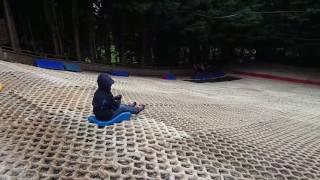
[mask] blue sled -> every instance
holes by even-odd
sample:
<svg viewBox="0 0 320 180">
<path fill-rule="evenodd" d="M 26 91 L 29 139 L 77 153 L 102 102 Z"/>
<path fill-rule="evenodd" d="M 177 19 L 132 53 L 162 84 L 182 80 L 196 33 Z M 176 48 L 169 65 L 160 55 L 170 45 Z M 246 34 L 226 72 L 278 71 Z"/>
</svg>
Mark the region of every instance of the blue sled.
<svg viewBox="0 0 320 180">
<path fill-rule="evenodd" d="M 89 116 L 88 119 L 90 123 L 94 123 L 101 127 L 109 126 L 114 124 L 117 123 L 121 123 L 122 121 L 126 121 L 130 120 L 131 116 L 131 113 L 129 112 L 125 112 L 123 113 L 122 113 L 118 115 L 112 119 L 108 121 L 103 121 L 99 120 L 93 115 Z"/>
</svg>

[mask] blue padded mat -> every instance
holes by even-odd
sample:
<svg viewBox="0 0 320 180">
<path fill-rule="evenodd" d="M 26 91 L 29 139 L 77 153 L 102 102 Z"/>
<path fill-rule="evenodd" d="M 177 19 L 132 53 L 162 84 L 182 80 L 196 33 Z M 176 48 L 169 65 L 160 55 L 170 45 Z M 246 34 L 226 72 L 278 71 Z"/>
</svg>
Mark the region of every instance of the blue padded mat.
<svg viewBox="0 0 320 180">
<path fill-rule="evenodd" d="M 108 121 L 103 121 L 99 120 L 93 115 L 89 116 L 88 118 L 89 122 L 94 123 L 101 127 L 103 127 L 115 124 L 116 123 L 121 123 L 122 121 L 126 121 L 130 120 L 131 116 L 131 113 L 129 112 L 126 112 L 122 113 L 112 119 Z"/>
<path fill-rule="evenodd" d="M 105 72 L 107 72 L 107 73 L 111 75 L 118 76 L 128 77 L 129 76 L 129 72 L 128 71 L 120 70 L 110 70 Z"/>
<path fill-rule="evenodd" d="M 176 80 L 176 79 L 175 75 L 171 73 L 168 73 L 164 75 L 163 78 L 163 79 L 170 80 Z"/>
<path fill-rule="evenodd" d="M 59 61 L 50 60 L 46 59 L 36 59 L 35 64 L 38 67 L 48 69 L 60 70 L 64 70 L 64 63 Z"/>
<path fill-rule="evenodd" d="M 65 64 L 65 69 L 68 71 L 77 72 L 81 72 L 81 69 L 79 65 L 78 64 L 66 63 Z"/>
<path fill-rule="evenodd" d="M 225 76 L 225 73 L 221 71 L 217 71 L 217 72 L 204 73 L 200 73 L 193 76 L 192 75 L 192 79 L 204 80 L 208 79 L 219 78 Z"/>
</svg>

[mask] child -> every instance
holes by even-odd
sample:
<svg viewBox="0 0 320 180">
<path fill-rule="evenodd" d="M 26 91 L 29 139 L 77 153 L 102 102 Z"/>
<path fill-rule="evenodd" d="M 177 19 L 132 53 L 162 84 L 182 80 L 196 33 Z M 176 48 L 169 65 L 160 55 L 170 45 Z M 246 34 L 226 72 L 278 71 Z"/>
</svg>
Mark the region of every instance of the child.
<svg viewBox="0 0 320 180">
<path fill-rule="evenodd" d="M 144 110 L 145 105 L 138 105 L 134 102 L 127 105 L 125 104 L 121 104 L 121 100 L 122 96 L 120 95 L 114 97 L 111 92 L 111 87 L 114 82 L 111 77 L 107 74 L 103 73 L 98 76 L 97 82 L 98 84 L 98 88 L 96 91 L 94 95 L 92 104 L 93 106 L 93 111 L 97 119 L 106 121 L 110 120 L 114 117 L 123 112 L 129 112 L 133 114 L 137 114 L 143 110 Z"/>
</svg>

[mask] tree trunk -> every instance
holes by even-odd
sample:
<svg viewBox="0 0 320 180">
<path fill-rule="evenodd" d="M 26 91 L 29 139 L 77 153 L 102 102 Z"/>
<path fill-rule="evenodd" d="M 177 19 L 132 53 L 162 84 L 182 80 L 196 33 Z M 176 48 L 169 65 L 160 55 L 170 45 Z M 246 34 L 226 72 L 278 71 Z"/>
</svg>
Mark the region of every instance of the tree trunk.
<svg viewBox="0 0 320 180">
<path fill-rule="evenodd" d="M 95 36 L 95 32 L 93 28 L 94 27 L 88 27 L 90 28 L 89 31 L 89 46 L 91 59 L 94 60 L 96 59 L 96 45 Z"/>
<path fill-rule="evenodd" d="M 56 55 L 60 55 L 60 50 L 61 50 L 59 41 L 60 43 L 61 41 L 59 39 L 57 28 L 58 30 L 58 28 L 56 24 L 56 20 L 54 19 L 55 17 L 53 13 L 54 9 L 54 4 L 52 0 L 45 0 L 43 6 L 44 4 L 44 11 L 45 17 L 50 29 L 53 43 L 54 47 L 54 52 Z"/>
<path fill-rule="evenodd" d="M 32 29 L 31 22 L 30 23 L 30 18 L 28 18 L 27 22 L 28 20 L 28 29 L 30 34 L 31 42 L 31 46 L 33 51 L 36 51 L 36 48 L 34 36 Z"/>
<path fill-rule="evenodd" d="M 111 51 L 112 34 L 111 31 L 107 30 L 106 32 L 106 36 L 104 40 L 105 50 L 105 55 L 107 62 L 107 64 L 111 64 L 111 54 L 110 49 Z"/>
<path fill-rule="evenodd" d="M 53 7 L 53 12 L 56 20 L 56 24 L 57 30 L 56 28 L 58 35 L 58 42 L 60 50 L 60 54 L 63 55 L 64 55 L 64 23 L 63 12 L 60 8 L 59 14 L 58 15 L 60 16 L 57 16 L 55 11 Z M 57 18 L 59 17 L 60 19 Z"/>
<path fill-rule="evenodd" d="M 125 44 L 126 39 L 125 35 L 127 34 L 125 33 L 128 28 L 127 27 L 127 21 L 126 23 L 127 15 L 124 13 L 122 13 L 120 18 L 121 22 L 120 21 L 119 38 L 119 52 L 120 60 L 121 64 L 128 64 L 128 60 L 125 54 L 127 50 L 126 43 Z"/>
<path fill-rule="evenodd" d="M 59 48 L 57 38 L 56 32 L 53 24 L 52 15 L 50 6 L 52 5 L 51 2 L 51 0 L 47 0 L 49 1 L 44 1 L 43 4 L 43 8 L 45 17 L 48 24 L 51 32 L 51 36 L 53 43 L 54 50 L 54 54 L 59 54 Z"/>
<path fill-rule="evenodd" d="M 144 67 L 147 60 L 148 61 L 150 58 L 151 51 L 149 36 L 150 36 L 149 34 L 149 30 L 146 28 L 144 28 L 143 35 L 143 39 L 142 37 L 143 42 L 142 53 L 141 66 Z"/>
<path fill-rule="evenodd" d="M 101 32 L 100 30 L 100 34 L 103 34 L 102 41 L 105 51 L 105 59 L 107 62 L 107 64 L 111 64 L 111 52 L 110 52 L 112 40 L 112 13 L 112 5 L 113 1 L 101 1 L 102 7 L 101 12 L 102 10 L 102 14 L 109 14 L 110 17 L 108 19 L 104 18 L 102 21 L 102 26 L 101 24 L 102 30 Z M 99 39 L 98 37 L 97 39 Z"/>
<path fill-rule="evenodd" d="M 20 50 L 20 46 L 18 36 L 16 31 L 14 19 L 11 12 L 10 5 L 7 0 L 3 0 L 3 4 L 5 12 L 6 19 L 9 33 L 11 45 L 14 50 Z"/>
<path fill-rule="evenodd" d="M 73 22 L 74 36 L 75 50 L 77 59 L 80 60 L 81 58 L 80 48 L 79 33 L 79 29 L 78 24 L 79 26 L 78 8 L 77 0 L 72 0 L 72 16 Z"/>
<path fill-rule="evenodd" d="M 199 58 L 199 45 L 200 44 L 196 43 L 190 46 L 190 53 L 191 63 L 194 64 L 198 64 L 202 63 Z"/>
<path fill-rule="evenodd" d="M 230 44 L 226 44 L 222 47 L 221 51 L 222 49 L 222 58 L 220 62 L 218 62 L 218 67 L 221 67 L 225 65 L 233 66 L 236 62 L 235 63 L 235 58 L 234 47 Z"/>
<path fill-rule="evenodd" d="M 93 13 L 94 9 L 89 7 L 87 11 L 88 20 L 87 26 L 88 24 L 88 38 L 90 54 L 90 58 L 95 62 L 97 58 L 96 34 L 96 19 Z M 90 2 L 88 6 L 91 5 Z"/>
</svg>

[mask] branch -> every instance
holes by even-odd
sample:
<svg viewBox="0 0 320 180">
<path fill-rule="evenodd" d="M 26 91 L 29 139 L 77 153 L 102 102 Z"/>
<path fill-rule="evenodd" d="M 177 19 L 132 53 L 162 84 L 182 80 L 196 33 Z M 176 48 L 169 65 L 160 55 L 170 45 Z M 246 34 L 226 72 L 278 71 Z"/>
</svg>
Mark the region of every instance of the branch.
<svg viewBox="0 0 320 180">
<path fill-rule="evenodd" d="M 223 16 L 219 16 L 215 17 L 206 15 L 200 13 L 196 13 L 196 15 L 209 18 L 216 19 L 232 18 L 234 17 L 243 15 L 248 14 L 282 14 L 295 13 L 302 14 L 308 12 L 306 11 L 250 11 L 248 12 L 244 12 L 242 13 L 240 12 L 228 15 Z"/>
</svg>

